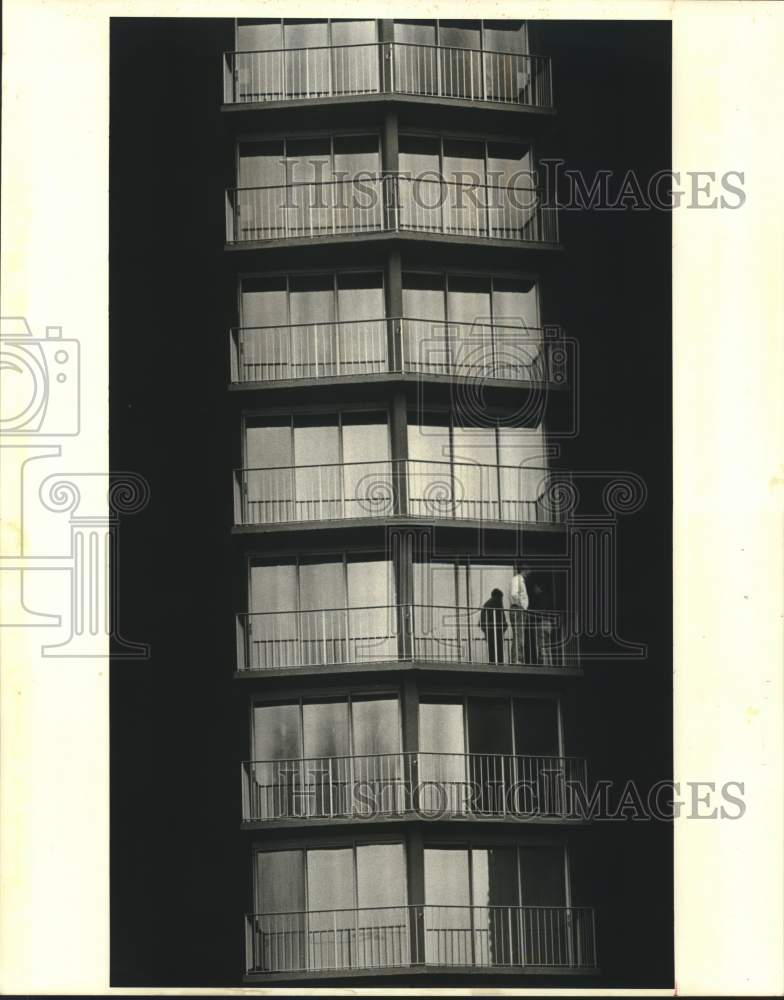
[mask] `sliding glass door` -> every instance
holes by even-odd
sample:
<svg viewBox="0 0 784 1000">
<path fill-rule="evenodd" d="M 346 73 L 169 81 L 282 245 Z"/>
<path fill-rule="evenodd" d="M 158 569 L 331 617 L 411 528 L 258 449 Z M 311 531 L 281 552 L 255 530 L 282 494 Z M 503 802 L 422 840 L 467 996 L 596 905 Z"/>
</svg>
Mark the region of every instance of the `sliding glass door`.
<svg viewBox="0 0 784 1000">
<path fill-rule="evenodd" d="M 261 971 L 324 971 L 338 969 L 369 969 L 410 965 L 405 855 L 402 843 L 378 843 L 299 850 L 259 851 L 256 856 L 257 909 L 254 928 Z"/>
</svg>

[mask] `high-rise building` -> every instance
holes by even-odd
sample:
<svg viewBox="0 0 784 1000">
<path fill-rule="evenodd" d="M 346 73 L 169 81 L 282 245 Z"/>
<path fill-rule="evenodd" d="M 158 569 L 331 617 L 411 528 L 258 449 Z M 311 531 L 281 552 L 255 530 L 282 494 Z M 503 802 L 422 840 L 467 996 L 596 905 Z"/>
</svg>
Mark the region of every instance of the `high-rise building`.
<svg viewBox="0 0 784 1000">
<path fill-rule="evenodd" d="M 239 20 L 234 49 L 224 56 L 223 110 L 234 142 L 236 181 L 226 192 L 226 252 L 236 284 L 237 319 L 229 337 L 235 421 L 234 531 L 239 537 L 236 570 L 245 593 L 236 617 L 236 677 L 246 703 L 247 753 L 241 769 L 247 879 L 245 977 L 249 983 L 430 976 L 567 976 L 597 969 L 600 951 L 594 908 L 576 889 L 575 867 L 584 863 L 572 831 L 582 823 L 575 788 L 587 791 L 588 765 L 576 738 L 574 686 L 581 669 L 563 564 L 569 472 L 552 457 L 573 373 L 562 331 L 548 323 L 547 269 L 560 250 L 557 213 L 540 188 L 536 141 L 555 113 L 550 60 L 538 54 L 534 29 L 523 21 Z"/>
<path fill-rule="evenodd" d="M 614 192 L 630 168 L 643 188 L 669 161 L 669 23 L 638 22 L 116 19 L 111 23 L 111 467 L 145 476 L 151 501 L 123 526 L 117 602 L 123 633 L 150 644 L 150 661 L 112 664 L 112 983 L 119 986 L 666 987 L 672 984 L 672 831 L 665 822 L 634 820 L 634 790 L 614 823 L 591 818 L 598 784 L 609 781 L 611 810 L 631 779 L 648 813 L 648 789 L 671 774 L 669 216 L 654 212 L 570 210 L 565 170 L 578 170 L 587 194 L 602 171 Z"/>
</svg>

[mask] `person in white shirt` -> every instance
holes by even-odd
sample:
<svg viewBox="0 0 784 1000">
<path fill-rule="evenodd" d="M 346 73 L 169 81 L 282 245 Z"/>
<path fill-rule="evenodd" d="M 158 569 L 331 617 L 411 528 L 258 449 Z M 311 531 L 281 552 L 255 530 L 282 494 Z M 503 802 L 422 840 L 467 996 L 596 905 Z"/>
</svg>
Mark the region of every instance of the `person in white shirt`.
<svg viewBox="0 0 784 1000">
<path fill-rule="evenodd" d="M 512 641 L 515 663 L 522 664 L 526 662 L 525 638 L 526 630 L 526 612 L 529 608 L 529 597 L 525 577 L 527 572 L 519 562 L 515 566 L 510 587 L 510 618 L 512 626 Z"/>
</svg>

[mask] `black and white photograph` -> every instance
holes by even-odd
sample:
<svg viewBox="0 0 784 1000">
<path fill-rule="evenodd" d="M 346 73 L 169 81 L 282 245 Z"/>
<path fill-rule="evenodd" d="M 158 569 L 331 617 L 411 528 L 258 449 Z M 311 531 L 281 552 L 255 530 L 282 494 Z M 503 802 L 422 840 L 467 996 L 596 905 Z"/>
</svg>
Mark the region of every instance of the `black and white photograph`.
<svg viewBox="0 0 784 1000">
<path fill-rule="evenodd" d="M 671 987 L 673 982 L 671 654 L 670 214 L 659 203 L 671 190 L 671 56 L 669 22 L 229 19 L 118 19 L 111 24 L 110 375 L 112 468 L 136 468 L 149 482 L 153 502 L 132 521 L 119 581 L 124 627 L 151 640 L 148 663 L 116 663 L 111 677 L 113 985 Z"/>
<path fill-rule="evenodd" d="M 4 28 L 0 494 L 0 992 L 4 995 L 570 995 L 784 995 L 783 574 L 784 295 L 781 234 L 784 8 L 771 3 L 634 0 L 503 4 L 281 5 L 248 1 L 7 0 Z"/>
</svg>

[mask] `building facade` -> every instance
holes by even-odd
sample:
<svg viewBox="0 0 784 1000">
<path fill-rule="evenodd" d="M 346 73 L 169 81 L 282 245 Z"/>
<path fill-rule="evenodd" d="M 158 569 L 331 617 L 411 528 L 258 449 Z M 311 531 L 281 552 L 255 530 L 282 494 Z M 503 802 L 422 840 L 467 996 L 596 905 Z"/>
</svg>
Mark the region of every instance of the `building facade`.
<svg viewBox="0 0 784 1000">
<path fill-rule="evenodd" d="M 581 743 L 580 696 L 584 680 L 565 553 L 571 480 L 565 448 L 576 376 L 565 332 L 549 322 L 548 276 L 563 265 L 556 211 L 540 187 L 536 145 L 556 115 L 551 62 L 538 52 L 534 25 L 512 21 L 237 20 L 234 47 L 223 56 L 222 115 L 232 144 L 233 178 L 225 193 L 227 283 L 237 298 L 235 320 L 228 336 L 234 467 L 235 679 L 242 707 L 240 851 L 245 860 L 244 977 L 247 984 L 326 982 L 574 983 L 599 971 L 601 938 L 593 902 L 581 892 L 590 858 L 579 800 L 589 792 L 589 765 Z"/>
</svg>

